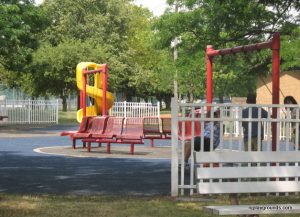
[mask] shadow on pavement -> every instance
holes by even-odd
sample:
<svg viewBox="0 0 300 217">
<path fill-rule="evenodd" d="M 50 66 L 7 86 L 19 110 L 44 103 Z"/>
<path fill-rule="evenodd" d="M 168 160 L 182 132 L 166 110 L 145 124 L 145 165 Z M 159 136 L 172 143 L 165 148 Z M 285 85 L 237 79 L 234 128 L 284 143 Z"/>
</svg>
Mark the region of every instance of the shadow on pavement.
<svg viewBox="0 0 300 217">
<path fill-rule="evenodd" d="M 71 158 L 51 156 L 25 156 L 9 151 L 0 151 L 0 192 L 6 193 L 27 194 L 90 194 L 113 195 L 170 195 L 170 160 L 149 160 L 119 159 Z"/>
</svg>

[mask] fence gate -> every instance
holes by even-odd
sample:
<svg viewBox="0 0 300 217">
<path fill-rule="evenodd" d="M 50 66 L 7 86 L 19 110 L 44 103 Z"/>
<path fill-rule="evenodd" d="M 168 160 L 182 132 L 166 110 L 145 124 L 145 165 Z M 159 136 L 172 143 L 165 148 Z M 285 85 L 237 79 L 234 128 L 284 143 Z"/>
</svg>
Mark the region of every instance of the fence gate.
<svg viewBox="0 0 300 217">
<path fill-rule="evenodd" d="M 0 115 L 9 117 L 0 122 L 0 124 L 38 124 L 51 123 L 58 124 L 58 100 L 4 100 L 0 102 Z"/>
</svg>

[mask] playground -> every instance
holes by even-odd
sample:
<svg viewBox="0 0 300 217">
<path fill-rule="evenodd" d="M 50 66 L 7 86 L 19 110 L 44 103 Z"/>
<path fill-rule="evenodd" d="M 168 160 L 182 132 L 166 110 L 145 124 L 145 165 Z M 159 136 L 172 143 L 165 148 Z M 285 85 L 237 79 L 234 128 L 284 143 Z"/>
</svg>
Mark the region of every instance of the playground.
<svg viewBox="0 0 300 217">
<path fill-rule="evenodd" d="M 62 216 L 145 217 L 237 216 L 242 217 L 277 216 L 299 216 L 300 212 L 300 61 L 300 5 L 298 0 L 278 1 L 169 1 L 161 0 L 155 9 L 150 9 L 143 0 L 80 1 L 64 0 L 3 1 L 0 6 L 0 216 L 23 217 L 58 217 Z M 152 11 L 162 7 L 166 10 L 158 15 Z"/>
<path fill-rule="evenodd" d="M 263 214 L 294 213 L 299 211 L 299 204 L 276 204 L 289 209 L 277 210 L 249 209 L 257 205 L 237 205 L 251 199 L 247 194 L 260 193 L 270 194 L 268 199 L 263 201 L 264 206 L 272 206 L 273 196 L 277 199 L 280 193 L 286 194 L 298 192 L 298 172 L 299 112 L 295 118 L 296 132 L 295 144 L 291 138 L 292 120 L 290 114 L 293 109 L 300 109 L 296 106 L 279 105 L 279 34 L 275 34 L 273 40 L 246 46 L 216 50 L 210 45 L 207 50 L 207 102 L 198 104 L 186 103 L 178 103 L 178 99 L 172 98 L 172 116 L 147 116 L 148 112 L 144 113 L 140 110 L 132 116 L 126 113 L 125 117 L 109 115 L 109 110 L 113 105 L 114 97 L 108 90 L 108 65 L 89 62 L 78 63 L 76 70 L 77 86 L 80 92 L 80 108 L 77 112 L 77 124 L 61 126 L 11 129 L 3 129 L 1 136 L 1 173 L 0 190 L 4 194 L 44 195 L 42 194 L 76 195 L 145 196 L 159 197 L 164 201 L 170 194 L 180 199 L 177 201 L 168 201 L 175 205 L 183 203 L 182 200 L 192 204 L 200 201 L 204 202 L 202 209 L 212 213 L 223 215 L 236 214 Z M 271 49 L 273 53 L 273 105 L 264 105 L 212 104 L 212 57 L 245 51 L 249 52 L 258 49 Z M 213 151 L 214 137 L 210 137 L 208 152 L 203 146 L 207 143 L 201 140 L 200 152 L 194 152 L 196 137 L 203 137 L 208 122 L 211 126 L 216 123 L 220 128 L 220 145 Z M 239 194 L 239 198 L 231 199 L 232 206 L 214 206 L 222 200 L 224 194 Z M 248 137 L 243 140 L 243 129 L 245 122 L 253 131 L 257 131 L 257 138 Z M 258 110 L 258 116 L 246 117 L 241 115 L 245 109 Z M 189 162 L 185 160 L 187 142 L 191 145 Z M 251 144 L 256 139 L 258 144 L 255 151 Z M 292 194 L 288 197 L 294 201 L 296 195 Z M 219 182 L 206 182 L 217 178 Z M 251 128 L 258 122 L 258 129 Z M 214 193 L 222 196 L 211 197 Z M 263 198 L 258 197 L 256 203 Z"/>
<path fill-rule="evenodd" d="M 2 133 L 0 138 L 1 154 L 0 162 L 2 166 L 0 172 L 1 177 L 0 181 L 1 191 L 0 204 L 1 216 L 23 216 L 27 217 L 44 216 L 60 216 L 64 215 L 81 216 L 85 215 L 92 216 L 176 216 L 211 216 L 202 210 L 205 205 L 214 205 L 227 204 L 227 197 L 217 197 L 209 198 L 205 197 L 197 198 L 184 197 L 178 200 L 170 198 L 170 159 L 159 159 L 139 158 L 138 147 L 134 155 L 130 155 L 127 147 L 115 146 L 111 154 L 107 154 L 105 148 L 101 154 L 98 148 L 89 153 L 81 148 L 75 150 L 86 157 L 66 156 L 41 153 L 34 150 L 57 146 L 57 144 L 69 144 L 68 138 L 59 136 L 60 132 L 66 129 L 75 130 L 77 126 L 64 126 L 41 127 L 29 129 L 7 130 L 0 129 Z M 246 196 L 241 198 L 241 203 L 277 203 L 278 197 L 265 198 L 264 196 L 250 197 Z M 283 197 L 283 201 L 295 204 L 298 200 L 298 196 Z M 121 158 L 113 157 L 119 148 L 124 149 L 124 153 L 120 154 Z M 144 145 L 150 150 L 154 150 L 150 146 L 150 140 Z M 160 148 L 159 144 L 167 141 L 163 140 L 154 142 Z M 74 154 L 70 145 L 66 147 Z M 60 151 L 65 147 L 60 147 Z"/>
</svg>

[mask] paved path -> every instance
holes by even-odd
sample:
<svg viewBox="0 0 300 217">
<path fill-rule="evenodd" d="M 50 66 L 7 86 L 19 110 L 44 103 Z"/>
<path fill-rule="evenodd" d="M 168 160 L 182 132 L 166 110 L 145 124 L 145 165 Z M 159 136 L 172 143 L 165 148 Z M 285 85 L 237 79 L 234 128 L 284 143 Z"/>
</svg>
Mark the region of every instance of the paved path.
<svg viewBox="0 0 300 217">
<path fill-rule="evenodd" d="M 170 195 L 170 160 L 158 157 L 138 157 L 132 158 L 127 154 L 121 158 L 117 158 L 117 155 L 123 155 L 123 153 L 117 153 L 115 158 L 111 156 L 107 157 L 98 149 L 93 150 L 93 152 L 99 152 L 102 156 L 79 158 L 71 155 L 59 156 L 35 152 L 32 150 L 37 149 L 41 150 L 45 147 L 49 147 L 52 151 L 56 149 L 68 149 L 68 151 L 73 151 L 63 146 L 70 146 L 69 138 L 57 136 L 61 130 L 74 130 L 78 126 L 65 126 L 62 128 L 57 126 L 53 128 L 43 128 L 26 130 L 20 129 L 16 130 L 12 129 L 10 131 L 0 128 L 0 192 L 8 193 L 29 194 L 96 194 L 119 195 Z M 153 150 L 167 150 L 166 146 L 170 146 L 170 141 L 158 141 L 156 145 L 161 146 Z M 112 146 L 112 150 L 118 151 L 119 146 Z M 146 147 L 147 151 L 152 148 Z M 148 140 L 145 146 L 149 145 Z M 80 148 L 77 151 L 83 152 Z"/>
</svg>

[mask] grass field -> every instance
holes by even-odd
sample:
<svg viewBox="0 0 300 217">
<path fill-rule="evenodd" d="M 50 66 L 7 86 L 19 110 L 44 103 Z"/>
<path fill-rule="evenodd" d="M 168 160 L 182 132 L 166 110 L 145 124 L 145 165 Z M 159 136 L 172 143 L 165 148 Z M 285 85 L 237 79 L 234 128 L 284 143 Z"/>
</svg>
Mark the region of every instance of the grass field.
<svg viewBox="0 0 300 217">
<path fill-rule="evenodd" d="M 60 124 L 79 123 L 76 121 L 76 117 L 77 111 L 66 111 L 68 112 L 59 111 L 59 122 Z"/>
<path fill-rule="evenodd" d="M 202 207 L 206 205 L 218 205 L 228 203 L 228 197 L 219 197 L 214 200 L 214 202 L 181 202 L 169 197 L 153 197 L 99 196 L 58 196 L 40 195 L 42 196 L 14 195 L 0 194 L 0 216 L 3 217 L 83 217 L 195 217 L 208 217 L 210 215 L 202 211 Z M 283 197 L 267 197 L 261 196 L 259 197 L 246 197 L 242 199 L 243 204 L 263 204 L 271 203 L 275 204 L 282 203 L 298 203 L 299 199 L 298 196 Z M 299 214 L 293 215 L 267 215 L 270 216 L 299 216 Z"/>
<path fill-rule="evenodd" d="M 66 111 L 68 112 L 59 111 L 59 122 L 60 124 L 64 124 L 79 123 L 76 120 L 76 115 L 77 111 Z M 171 117 L 171 111 L 167 110 L 163 111 L 161 111 L 161 116 L 164 117 Z"/>
</svg>

